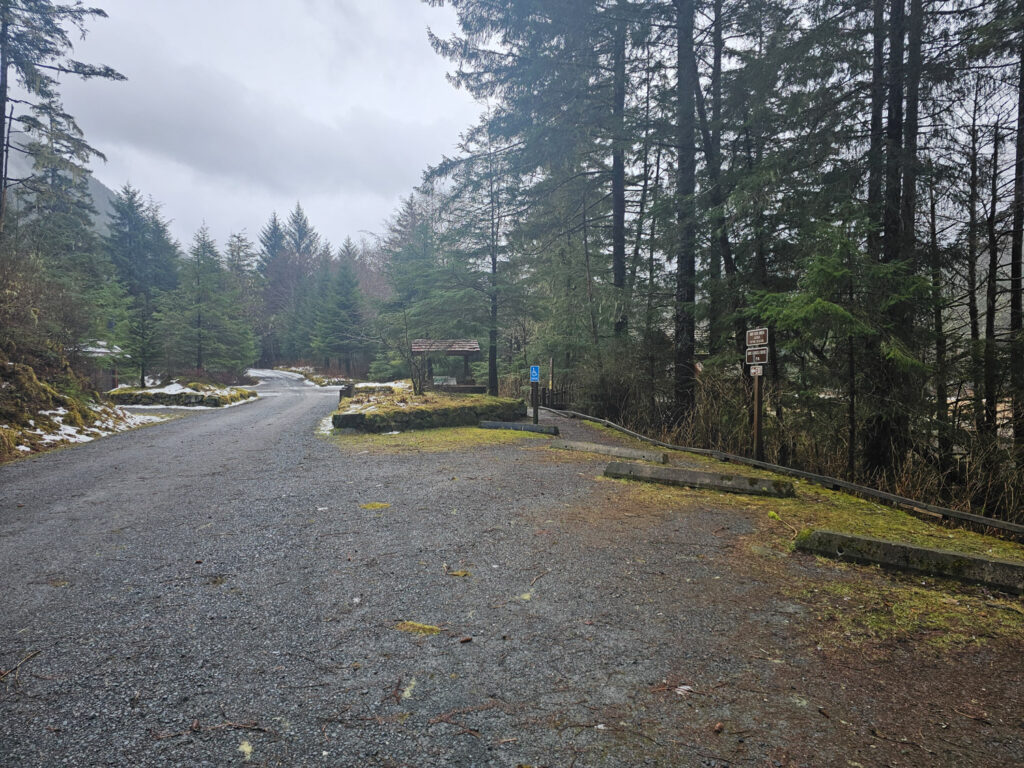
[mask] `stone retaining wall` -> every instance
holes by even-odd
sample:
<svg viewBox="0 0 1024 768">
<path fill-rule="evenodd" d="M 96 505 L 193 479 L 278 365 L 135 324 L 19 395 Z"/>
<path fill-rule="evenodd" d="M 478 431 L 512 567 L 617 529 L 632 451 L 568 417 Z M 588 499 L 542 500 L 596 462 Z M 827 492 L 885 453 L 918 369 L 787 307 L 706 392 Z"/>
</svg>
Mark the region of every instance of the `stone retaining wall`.
<svg viewBox="0 0 1024 768">
<path fill-rule="evenodd" d="M 332 414 L 332 423 L 335 428 L 375 433 L 461 426 L 475 426 L 482 420 L 513 420 L 526 416 L 526 402 L 514 399 L 495 399 L 488 402 L 475 402 L 459 405 L 431 407 L 413 406 L 403 409 L 390 409 L 380 412 L 338 413 Z"/>
<path fill-rule="evenodd" d="M 198 392 L 148 392 L 144 390 L 129 390 L 113 390 L 106 395 L 115 403 L 121 405 L 149 405 L 202 407 L 220 407 L 248 399 L 257 397 L 257 392 L 243 389 L 233 389 L 229 392 L 216 394 L 206 394 Z"/>
</svg>

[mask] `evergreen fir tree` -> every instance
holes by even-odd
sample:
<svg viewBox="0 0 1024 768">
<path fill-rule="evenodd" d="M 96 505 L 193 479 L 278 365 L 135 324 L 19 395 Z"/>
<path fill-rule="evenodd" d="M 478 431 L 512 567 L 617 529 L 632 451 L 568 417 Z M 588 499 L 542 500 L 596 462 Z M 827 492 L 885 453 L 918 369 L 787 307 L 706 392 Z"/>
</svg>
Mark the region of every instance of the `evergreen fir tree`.
<svg viewBox="0 0 1024 768">
<path fill-rule="evenodd" d="M 362 336 L 362 300 L 351 260 L 343 257 L 336 262 L 325 291 L 318 304 L 314 335 L 312 341 L 312 351 L 323 363 L 325 368 L 339 367 L 343 365 L 347 376 L 353 376 L 353 355 L 360 351 L 364 344 Z"/>
<path fill-rule="evenodd" d="M 204 225 L 195 235 L 187 257 L 182 264 L 180 286 L 164 300 L 160 317 L 160 324 L 168 367 L 175 372 L 190 371 L 200 375 L 237 376 L 255 360 L 254 335 L 246 317 L 238 311 L 241 300 L 240 293 L 232 283 L 230 273 L 223 268 L 218 250 L 207 229 Z"/>
<path fill-rule="evenodd" d="M 171 238 L 166 221 L 155 203 L 144 201 L 139 191 L 126 184 L 113 200 L 113 211 L 105 244 L 116 274 L 124 287 L 129 303 L 128 318 L 124 332 L 125 348 L 131 364 L 139 373 L 140 385 L 144 386 L 148 376 L 161 356 L 156 315 L 162 295 L 176 287 L 178 282 L 178 244 Z"/>
</svg>

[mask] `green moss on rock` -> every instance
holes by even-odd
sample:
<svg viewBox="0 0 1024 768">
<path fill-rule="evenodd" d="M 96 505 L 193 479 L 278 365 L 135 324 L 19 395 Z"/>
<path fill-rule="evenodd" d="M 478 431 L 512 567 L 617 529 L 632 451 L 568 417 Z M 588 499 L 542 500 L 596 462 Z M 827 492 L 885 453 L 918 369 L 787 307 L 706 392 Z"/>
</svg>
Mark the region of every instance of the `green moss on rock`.
<svg viewBox="0 0 1024 768">
<path fill-rule="evenodd" d="M 523 400 L 506 398 L 494 398 L 483 396 L 470 396 L 442 398 L 434 396 L 430 401 L 421 403 L 408 403 L 403 406 L 387 404 L 360 412 L 337 412 L 332 415 L 332 423 L 335 428 L 356 430 L 362 432 L 377 433 L 475 425 L 482 420 L 513 420 L 526 416 L 526 405 Z"/>
<path fill-rule="evenodd" d="M 217 390 L 213 392 L 189 391 L 171 393 L 134 388 L 122 387 L 108 393 L 109 398 L 119 405 L 153 405 L 199 407 L 220 407 L 257 397 L 257 392 L 239 388 L 233 388 L 227 391 Z"/>
</svg>

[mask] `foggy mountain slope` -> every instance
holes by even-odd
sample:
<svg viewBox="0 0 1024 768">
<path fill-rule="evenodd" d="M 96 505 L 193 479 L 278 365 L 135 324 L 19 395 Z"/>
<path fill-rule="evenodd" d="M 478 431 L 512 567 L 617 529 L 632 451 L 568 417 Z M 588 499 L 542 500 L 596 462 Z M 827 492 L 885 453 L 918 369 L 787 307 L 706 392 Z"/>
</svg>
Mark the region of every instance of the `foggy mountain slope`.
<svg viewBox="0 0 1024 768">
<path fill-rule="evenodd" d="M 88 177 L 88 187 L 96 212 L 94 219 L 94 227 L 100 235 L 106 235 L 108 231 L 108 222 L 113 209 L 112 202 L 116 194 L 98 180 L 90 173 Z M 10 153 L 9 159 L 8 176 L 14 179 L 24 178 L 31 175 L 33 165 L 32 158 L 26 154 L 15 150 Z M 22 142 L 12 135 L 12 145 L 19 146 Z"/>
</svg>

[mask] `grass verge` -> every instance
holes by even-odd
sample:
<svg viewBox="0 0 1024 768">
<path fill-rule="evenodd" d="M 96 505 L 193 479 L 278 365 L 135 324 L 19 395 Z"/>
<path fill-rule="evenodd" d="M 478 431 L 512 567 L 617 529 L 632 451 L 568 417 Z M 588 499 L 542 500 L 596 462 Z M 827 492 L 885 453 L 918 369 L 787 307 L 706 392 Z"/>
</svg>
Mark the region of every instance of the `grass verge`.
<svg viewBox="0 0 1024 768">
<path fill-rule="evenodd" d="M 484 430 L 477 427 L 455 427 L 412 431 L 395 434 L 366 433 L 358 434 L 331 434 L 328 438 L 345 453 L 360 453 L 365 452 L 386 454 L 455 452 L 491 446 L 550 440 L 548 436 L 533 433 L 498 430 Z"/>
</svg>

